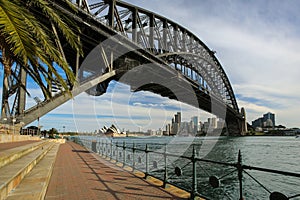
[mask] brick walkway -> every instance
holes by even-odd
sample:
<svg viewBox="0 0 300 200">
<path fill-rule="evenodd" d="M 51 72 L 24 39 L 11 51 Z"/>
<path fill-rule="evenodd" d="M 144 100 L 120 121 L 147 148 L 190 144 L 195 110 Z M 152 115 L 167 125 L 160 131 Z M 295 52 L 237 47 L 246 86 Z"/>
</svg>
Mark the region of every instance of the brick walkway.
<svg viewBox="0 0 300 200">
<path fill-rule="evenodd" d="M 51 179 L 45 198 L 46 200 L 61 199 L 83 200 L 100 199 L 106 200 L 143 199 L 179 199 L 159 187 L 152 185 L 146 181 L 133 175 L 132 173 L 128 172 L 101 158 L 94 154 L 87 151 L 82 147 L 72 142 L 68 142 L 61 145 L 59 150 Z"/>
<path fill-rule="evenodd" d="M 0 143 L 0 151 L 2 151 L 13 148 L 21 146 L 32 143 L 40 141 L 38 140 L 30 140 L 28 141 L 12 142 L 4 143 Z"/>
</svg>

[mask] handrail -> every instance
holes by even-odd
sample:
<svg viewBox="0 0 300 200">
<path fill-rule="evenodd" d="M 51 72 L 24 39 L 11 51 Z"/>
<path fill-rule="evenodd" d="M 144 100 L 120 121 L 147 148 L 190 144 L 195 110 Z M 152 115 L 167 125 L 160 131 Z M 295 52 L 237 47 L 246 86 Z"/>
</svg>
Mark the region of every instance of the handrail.
<svg viewBox="0 0 300 200">
<path fill-rule="evenodd" d="M 162 151 L 149 150 L 149 145 L 145 143 L 145 148 L 140 148 L 136 146 L 136 143 L 125 143 L 125 140 L 120 146 L 119 142 L 114 142 L 111 140 L 104 139 L 99 141 L 78 138 L 76 142 L 97 153 L 110 159 L 114 159 L 118 162 L 122 163 L 124 168 L 128 163 L 126 159 L 126 155 L 127 151 L 132 153 L 132 159 L 130 158 L 130 154 L 127 155 L 127 159 L 132 161 L 131 166 L 133 170 L 137 169 L 135 156 L 137 152 L 145 153 L 146 158 L 145 161 L 145 167 L 144 171 L 145 175 L 145 178 L 150 175 L 149 171 L 149 159 L 150 153 L 163 156 L 163 160 L 164 164 L 162 172 L 164 173 L 162 178 L 158 177 L 154 174 L 150 174 L 155 178 L 162 179 L 163 183 L 163 187 L 170 183 L 168 179 L 172 177 L 172 176 L 168 178 L 168 167 L 167 158 L 172 157 L 181 158 L 189 160 L 183 168 L 192 162 L 192 189 L 187 191 L 191 193 L 191 199 L 193 199 L 197 196 L 209 199 L 203 195 L 199 194 L 197 190 L 197 163 L 199 162 L 208 163 L 232 167 L 236 169 L 219 178 L 216 176 L 209 176 L 209 185 L 214 188 L 218 188 L 220 185 L 220 180 L 234 172 L 238 172 L 239 190 L 239 199 L 242 200 L 244 188 L 243 187 L 243 176 L 244 174 L 248 176 L 256 182 L 259 186 L 265 190 L 270 194 L 269 199 L 272 200 L 283 200 L 292 199 L 300 196 L 300 194 L 296 194 L 292 196 L 288 197 L 280 192 L 272 192 L 268 189 L 253 176 L 245 170 L 253 170 L 275 174 L 278 174 L 292 177 L 296 177 L 300 178 L 300 174 L 298 173 L 284 171 L 252 166 L 242 164 L 242 156 L 240 150 L 238 154 L 238 159 L 236 163 L 225 162 L 217 161 L 206 159 L 196 157 L 196 152 L 193 144 L 192 156 L 186 156 L 169 153 L 167 151 L 166 144 Z M 181 176 L 182 174 L 181 168 L 175 167 L 174 175 Z M 179 188 L 186 190 L 186 189 L 179 185 L 175 185 Z M 157 162 L 153 160 L 153 165 L 157 166 Z M 119 158 L 122 157 L 122 160 Z M 122 149 L 120 152 L 120 148 Z"/>
</svg>

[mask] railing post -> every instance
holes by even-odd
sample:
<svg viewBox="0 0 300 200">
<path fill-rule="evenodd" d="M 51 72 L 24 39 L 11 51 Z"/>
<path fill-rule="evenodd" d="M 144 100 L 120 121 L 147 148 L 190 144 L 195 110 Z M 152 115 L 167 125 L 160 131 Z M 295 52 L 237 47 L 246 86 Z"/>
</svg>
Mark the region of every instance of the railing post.
<svg viewBox="0 0 300 200">
<path fill-rule="evenodd" d="M 103 140 L 101 138 L 100 145 L 100 155 L 103 156 Z"/>
<path fill-rule="evenodd" d="M 91 150 L 96 153 L 97 153 L 97 141 L 96 140 L 92 140 L 91 145 Z"/>
<path fill-rule="evenodd" d="M 133 160 L 132 163 L 133 161 L 132 166 L 132 171 L 136 170 L 135 169 L 135 144 L 133 141 L 133 150 L 132 148 L 133 152 L 133 158 L 132 158 Z"/>
<path fill-rule="evenodd" d="M 110 159 L 111 161 L 113 156 L 113 152 L 112 145 L 113 147 L 112 141 L 111 139 L 110 144 Z"/>
<path fill-rule="evenodd" d="M 123 145 L 123 168 L 125 166 L 126 160 L 126 145 L 124 140 Z"/>
<path fill-rule="evenodd" d="M 118 147 L 118 142 L 117 140 L 116 147 L 116 163 L 118 163 L 119 154 Z"/>
<path fill-rule="evenodd" d="M 149 160 L 148 149 L 148 145 L 147 143 L 145 148 L 146 158 L 146 168 L 145 177 L 143 178 L 147 178 L 149 171 Z"/>
<path fill-rule="evenodd" d="M 100 156 L 102 152 L 102 142 L 101 138 L 98 142 L 99 143 L 98 152 Z"/>
<path fill-rule="evenodd" d="M 165 143 L 164 150 L 164 162 L 165 166 L 164 167 L 164 180 L 163 187 L 166 188 L 167 181 L 168 177 L 167 168 L 167 146 Z"/>
<path fill-rule="evenodd" d="M 106 139 L 105 141 L 105 158 L 107 158 L 108 154 L 108 149 L 107 148 L 108 144 L 106 143 L 108 143 Z"/>
<path fill-rule="evenodd" d="M 192 184 L 192 188 L 191 199 L 195 199 L 197 192 L 197 175 L 196 160 L 196 151 L 194 145 L 193 146 L 192 157 L 191 157 L 193 168 L 193 175 L 192 179 L 193 183 Z"/>
<path fill-rule="evenodd" d="M 243 188 L 242 184 L 243 174 L 242 161 L 242 157 L 241 152 L 239 149 L 238 158 L 237 168 L 238 172 L 239 185 L 239 189 L 240 199 L 238 200 L 243 200 Z"/>
<path fill-rule="evenodd" d="M 96 149 L 97 152 L 95 153 L 99 154 L 100 150 L 100 143 L 98 138 L 97 141 L 97 149 L 96 147 L 97 151 Z"/>
<path fill-rule="evenodd" d="M 105 154 L 104 151 L 105 147 L 104 144 L 104 140 L 102 140 L 102 156 L 106 155 Z"/>
</svg>

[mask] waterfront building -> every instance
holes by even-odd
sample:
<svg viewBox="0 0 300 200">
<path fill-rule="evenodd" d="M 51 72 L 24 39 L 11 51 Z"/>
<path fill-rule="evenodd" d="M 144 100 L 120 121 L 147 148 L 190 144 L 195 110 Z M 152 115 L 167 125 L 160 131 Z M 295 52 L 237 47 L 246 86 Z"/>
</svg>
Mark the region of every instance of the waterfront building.
<svg viewBox="0 0 300 200">
<path fill-rule="evenodd" d="M 263 126 L 263 118 L 262 117 L 257 119 L 253 121 L 252 122 L 252 126 L 255 128 L 259 127 L 262 128 Z"/>
<path fill-rule="evenodd" d="M 190 134 L 194 134 L 194 122 L 191 120 L 188 124 L 188 131 Z"/>
<path fill-rule="evenodd" d="M 177 112 L 178 119 L 177 123 L 179 124 L 180 127 L 181 121 L 181 112 Z"/>
<path fill-rule="evenodd" d="M 156 135 L 158 136 L 162 136 L 163 135 L 163 131 L 160 127 L 159 130 L 156 131 Z"/>
<path fill-rule="evenodd" d="M 164 134 L 162 135 L 170 135 L 171 133 L 171 125 L 169 124 L 166 125 L 166 130 Z"/>
<path fill-rule="evenodd" d="M 174 119 L 175 119 L 174 123 L 178 123 L 178 116 L 179 115 L 175 114 Z"/>
<path fill-rule="evenodd" d="M 214 118 L 208 118 L 208 123 L 210 128 L 212 129 L 216 129 L 217 127 L 217 118 L 213 117 Z"/>
<path fill-rule="evenodd" d="M 266 127 L 268 126 L 274 128 L 275 126 L 275 114 L 269 112 L 263 115 L 263 120 L 266 124 L 265 128 Z"/>
<path fill-rule="evenodd" d="M 188 122 L 181 122 L 180 130 L 179 130 L 178 134 L 181 136 L 185 136 L 189 135 L 189 127 L 190 123 Z"/>
<path fill-rule="evenodd" d="M 208 121 L 203 123 L 203 127 L 202 131 L 205 133 L 207 133 L 209 128 L 209 122 Z"/>
<path fill-rule="evenodd" d="M 33 135 L 38 135 L 39 133 L 38 127 L 34 126 L 29 126 L 31 127 L 23 128 L 21 130 L 21 135 L 30 135 L 35 136 Z"/>
<path fill-rule="evenodd" d="M 151 129 L 148 129 L 147 132 L 148 135 L 151 136 L 155 136 L 156 135 L 156 131 Z"/>
<path fill-rule="evenodd" d="M 179 131 L 179 124 L 177 123 L 173 123 L 172 126 L 172 134 L 170 135 L 177 135 Z"/>
<path fill-rule="evenodd" d="M 217 130 L 223 129 L 225 125 L 225 120 L 220 118 L 212 117 L 214 118 L 208 118 L 206 122 L 202 123 L 200 121 L 201 126 L 199 127 L 201 127 L 201 131 L 205 133 L 211 132 L 215 132 Z"/>
<path fill-rule="evenodd" d="M 260 128 L 264 129 L 265 128 L 270 128 L 274 129 L 276 125 L 275 122 L 275 114 L 269 112 L 265 114 L 264 113 L 263 117 L 261 117 L 253 121 L 252 120 L 252 125 L 255 129 Z"/>
<path fill-rule="evenodd" d="M 191 120 L 193 123 L 193 132 L 192 130 L 193 134 L 197 134 L 197 133 L 199 129 L 199 123 L 198 118 L 199 117 L 195 116 L 191 118 Z"/>
<path fill-rule="evenodd" d="M 172 133 L 169 135 L 177 135 L 180 130 L 181 120 L 181 112 L 177 112 L 174 117 L 173 119 L 172 117 L 172 121 L 170 133 Z"/>
</svg>

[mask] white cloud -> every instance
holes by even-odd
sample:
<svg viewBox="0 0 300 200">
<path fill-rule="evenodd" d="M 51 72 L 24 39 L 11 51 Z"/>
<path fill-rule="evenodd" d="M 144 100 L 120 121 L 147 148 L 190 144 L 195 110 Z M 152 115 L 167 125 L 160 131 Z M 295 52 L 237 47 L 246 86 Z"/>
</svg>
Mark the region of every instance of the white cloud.
<svg viewBox="0 0 300 200">
<path fill-rule="evenodd" d="M 217 51 L 217 55 L 232 83 L 235 93 L 241 97 L 238 101 L 240 107 L 244 107 L 250 112 L 248 116 L 249 121 L 261 116 L 264 112 L 273 111 L 276 115 L 278 122 L 290 126 L 300 126 L 300 123 L 295 119 L 299 118 L 300 109 L 294 105 L 299 105 L 300 93 L 300 87 L 298 83 L 300 72 L 300 41 L 299 32 L 300 22 L 297 17 L 299 2 L 295 1 L 284 2 L 280 1 L 272 1 L 272 3 L 257 1 L 246 2 L 234 1 L 168 1 L 158 2 L 160 6 L 156 7 L 154 1 L 132 1 L 128 0 L 128 2 L 133 2 L 151 10 L 154 10 L 181 24 L 186 27 L 206 43 L 209 48 Z"/>
<path fill-rule="evenodd" d="M 154 10 L 181 24 L 186 27 L 206 43 L 209 48 L 217 51 L 217 55 L 232 83 L 235 93 L 241 97 L 238 101 L 240 107 L 244 107 L 250 111 L 248 117 L 249 121 L 254 119 L 269 111 L 273 111 L 276 115 L 278 122 L 290 126 L 300 126 L 300 122 L 295 119 L 299 118 L 300 109 L 294 105 L 299 105 L 300 93 L 300 87 L 298 83 L 300 72 L 300 59 L 299 55 L 300 49 L 300 41 L 299 32 L 300 22 L 297 17 L 299 2 L 295 1 L 284 2 L 280 1 L 272 1 L 272 3 L 257 1 L 246 2 L 232 1 L 168 1 L 158 2 L 160 6 L 157 7 L 155 2 L 143 1 L 129 1 L 143 6 L 147 9 Z"/>
</svg>

